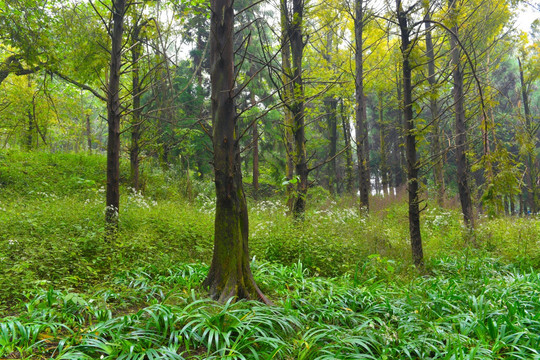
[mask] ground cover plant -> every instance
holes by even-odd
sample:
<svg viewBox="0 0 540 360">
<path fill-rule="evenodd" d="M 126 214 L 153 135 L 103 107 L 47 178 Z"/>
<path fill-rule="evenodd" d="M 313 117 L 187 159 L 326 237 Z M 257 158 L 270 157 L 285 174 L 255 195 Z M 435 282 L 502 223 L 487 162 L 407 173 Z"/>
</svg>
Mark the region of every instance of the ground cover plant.
<svg viewBox="0 0 540 360">
<path fill-rule="evenodd" d="M 0 155 L 0 307 L 0 358 L 62 359 L 184 359 L 355 359 L 423 359 L 540 358 L 540 291 L 539 258 L 540 220 L 533 218 L 483 218 L 474 233 L 479 247 L 467 247 L 459 211 L 430 205 L 421 217 L 426 256 L 426 274 L 419 274 L 410 261 L 406 204 L 395 200 L 366 216 L 348 199 L 331 201 L 312 188 L 310 205 L 302 222 L 291 220 L 280 197 L 249 201 L 252 266 L 257 283 L 275 305 L 270 307 L 253 302 L 219 304 L 209 300 L 200 285 L 206 275 L 212 251 L 214 201 L 211 184 L 192 182 L 189 196 L 184 176 L 172 170 L 150 165 L 141 175 L 147 185 L 142 193 L 123 187 L 119 237 L 113 245 L 104 241 L 103 214 L 104 157 L 97 155 L 50 154 L 6 151 Z"/>
</svg>

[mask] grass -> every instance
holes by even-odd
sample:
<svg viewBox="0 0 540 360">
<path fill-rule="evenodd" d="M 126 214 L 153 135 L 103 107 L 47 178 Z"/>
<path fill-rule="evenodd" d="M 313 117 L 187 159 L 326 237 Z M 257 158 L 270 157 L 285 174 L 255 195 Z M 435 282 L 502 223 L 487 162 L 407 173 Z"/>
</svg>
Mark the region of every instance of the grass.
<svg viewBox="0 0 540 360">
<path fill-rule="evenodd" d="M 304 223 L 296 223 L 287 217 L 282 199 L 250 200 L 250 242 L 255 280 L 276 305 L 269 307 L 250 302 L 219 304 L 209 301 L 201 287 L 212 251 L 213 223 L 212 184 L 192 182 L 188 200 L 182 172 L 150 166 L 143 168 L 144 193 L 136 193 L 126 187 L 122 187 L 119 240 L 114 245 L 103 242 L 104 158 L 98 155 L 51 154 L 4 151 L 0 156 L 0 284 L 0 358 L 49 359 L 273 359 L 540 359 L 540 247 L 540 220 L 535 218 L 508 218 L 482 219 L 474 235 L 480 245 L 476 250 L 466 246 L 459 211 L 430 206 L 422 215 L 422 230 L 428 275 L 420 276 L 411 264 L 405 203 L 382 200 L 369 217 L 357 211 L 349 198 L 331 202 L 314 189 Z"/>
</svg>

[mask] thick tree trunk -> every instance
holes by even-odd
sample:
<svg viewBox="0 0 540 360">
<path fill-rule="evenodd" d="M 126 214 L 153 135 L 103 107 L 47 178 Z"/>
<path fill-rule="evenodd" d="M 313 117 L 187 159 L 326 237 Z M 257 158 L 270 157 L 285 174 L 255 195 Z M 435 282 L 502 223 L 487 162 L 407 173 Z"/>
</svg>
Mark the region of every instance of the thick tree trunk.
<svg viewBox="0 0 540 360">
<path fill-rule="evenodd" d="M 295 148 L 294 155 L 295 170 L 296 174 L 299 178 L 297 184 L 293 207 L 293 214 L 296 218 L 302 217 L 305 211 L 308 182 L 308 172 L 305 142 L 304 107 L 305 107 L 303 79 L 302 76 L 302 62 L 304 46 L 303 37 L 303 22 L 304 0 L 293 0 L 293 11 L 292 18 L 289 23 L 289 36 L 291 48 L 294 86 L 293 97 L 293 103 L 291 107 L 293 118 L 293 135 Z"/>
<path fill-rule="evenodd" d="M 132 31 L 132 42 L 131 46 L 132 64 L 132 97 L 133 107 L 131 131 L 130 161 L 131 177 L 131 185 L 137 192 L 140 188 L 139 177 L 139 164 L 141 128 L 141 96 L 140 71 L 139 63 L 142 50 L 142 46 L 140 42 L 139 36 L 141 28 L 137 21 Z"/>
<path fill-rule="evenodd" d="M 439 118 L 437 87 L 437 81 L 435 75 L 435 60 L 433 43 L 431 33 L 431 26 L 429 10 L 429 6 L 428 6 L 425 18 L 426 36 L 426 54 L 428 58 L 428 81 L 430 85 L 430 108 L 432 127 L 432 132 L 431 149 L 432 157 L 434 162 L 433 167 L 433 177 L 437 195 L 436 199 L 439 206 L 442 207 L 444 203 L 445 186 L 444 182 L 442 156 L 441 152 Z"/>
<path fill-rule="evenodd" d="M 415 132 L 416 128 L 413 116 L 412 83 L 412 73 L 409 60 L 410 53 L 412 48 L 409 31 L 407 17 L 406 13 L 403 11 L 400 0 L 396 0 L 399 25 L 401 34 L 401 42 L 403 81 L 403 91 L 406 150 L 407 166 L 408 188 L 409 212 L 409 226 L 411 241 L 412 257 L 416 267 L 423 270 L 424 266 L 423 251 L 420 227 L 419 190 L 418 172 L 419 168 L 419 163 L 417 159 L 416 140 Z"/>
<path fill-rule="evenodd" d="M 534 155 L 529 152 L 527 154 L 527 195 L 528 205 L 532 213 L 536 213 L 538 210 L 537 205 L 538 197 L 536 184 L 537 178 L 536 164 L 534 160 Z M 532 119 L 529 105 L 529 101 L 526 86 L 524 80 L 523 70 L 521 61 L 518 57 L 518 62 L 520 75 L 521 91 L 523 103 L 525 119 L 525 125 L 527 140 L 536 143 L 536 137 L 531 127 L 531 119 Z"/>
<path fill-rule="evenodd" d="M 369 176 L 369 151 L 367 125 L 366 106 L 366 102 L 364 94 L 363 75 L 363 29 L 364 23 L 363 14 L 363 0 L 356 0 L 355 5 L 355 17 L 354 21 L 355 33 L 355 61 L 356 65 L 355 80 L 356 114 L 356 134 L 357 154 L 359 178 L 360 206 L 369 211 L 370 174 Z"/>
<path fill-rule="evenodd" d="M 234 53 L 233 49 L 234 19 L 233 0 L 211 0 L 210 60 L 211 66 L 211 93 L 216 201 L 214 248 L 212 263 L 207 277 L 202 285 L 209 289 L 210 296 L 217 301 L 224 302 L 233 297 L 260 300 L 269 303 L 255 283 L 250 268 L 248 248 L 248 219 L 247 206 L 242 184 L 241 164 L 238 137 L 237 118 L 234 97 Z"/>
<path fill-rule="evenodd" d="M 342 124 L 345 149 L 346 159 L 346 167 L 345 171 L 346 177 L 345 181 L 346 185 L 346 190 L 347 194 L 352 194 L 354 187 L 353 162 L 351 147 L 351 132 L 349 119 L 345 112 L 345 107 L 342 99 L 340 109 Z"/>
<path fill-rule="evenodd" d="M 125 13 L 126 0 L 115 0 L 113 3 L 113 27 L 111 37 L 112 46 L 108 90 L 107 88 L 108 132 L 107 160 L 106 212 L 105 217 L 106 228 L 108 237 L 114 236 L 118 228 L 119 194 L 119 167 L 120 145 L 120 127 L 121 113 L 120 98 L 119 94 L 122 53 L 123 22 Z"/>
<path fill-rule="evenodd" d="M 458 36 L 458 27 L 456 23 L 452 29 L 454 35 L 450 34 L 451 58 L 453 69 L 452 74 L 454 86 L 453 87 L 453 95 L 455 116 L 456 144 L 457 179 L 459 196 L 465 223 L 467 227 L 474 228 L 474 215 L 469 182 L 469 169 L 466 154 L 468 149 L 467 142 L 467 129 L 465 116 L 464 101 L 463 76 L 461 65 L 461 52 L 456 39 L 454 36 Z M 455 13 L 456 0 L 450 0 L 451 11 Z"/>
</svg>

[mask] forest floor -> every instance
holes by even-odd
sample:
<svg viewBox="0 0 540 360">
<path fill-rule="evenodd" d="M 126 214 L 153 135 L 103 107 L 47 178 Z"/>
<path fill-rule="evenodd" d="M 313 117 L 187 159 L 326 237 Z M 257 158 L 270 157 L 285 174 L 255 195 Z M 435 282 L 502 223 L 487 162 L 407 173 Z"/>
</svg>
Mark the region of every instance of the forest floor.
<svg viewBox="0 0 540 360">
<path fill-rule="evenodd" d="M 114 244 L 103 241 L 105 160 L 99 155 L 54 154 L 1 151 L 0 156 L 0 309 L 0 358 L 19 359 L 359 359 L 540 359 L 540 219 L 515 217 L 481 218 L 474 234 L 478 247 L 469 247 L 458 210 L 434 207 L 431 203 L 421 217 L 427 273 L 419 274 L 411 264 L 405 201 L 398 199 L 375 198 L 371 215 L 361 213 L 349 197 L 330 201 L 322 188 L 311 189 L 305 222 L 291 222 L 279 197 L 258 201 L 249 200 L 252 265 L 257 283 L 275 305 L 267 306 L 252 302 L 217 304 L 207 299 L 201 286 L 212 254 L 213 202 L 211 182 L 185 180 L 185 172 L 153 166 L 143 168 L 144 192 L 122 189 L 119 234 Z M 128 174 L 127 163 L 121 170 Z"/>
</svg>

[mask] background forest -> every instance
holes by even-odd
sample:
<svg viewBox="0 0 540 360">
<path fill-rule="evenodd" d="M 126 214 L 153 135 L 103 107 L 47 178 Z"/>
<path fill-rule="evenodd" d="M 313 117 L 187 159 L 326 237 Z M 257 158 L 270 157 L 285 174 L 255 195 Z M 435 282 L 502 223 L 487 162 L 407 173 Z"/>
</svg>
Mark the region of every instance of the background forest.
<svg viewBox="0 0 540 360">
<path fill-rule="evenodd" d="M 0 275 L 0 358 L 42 359 L 272 359 L 540 359 L 540 90 L 540 19 L 524 25 L 522 11 L 540 15 L 540 4 L 521 1 L 452 0 L 444 1 L 286 0 L 94 1 L 15 0 L 0 3 Z"/>
</svg>

